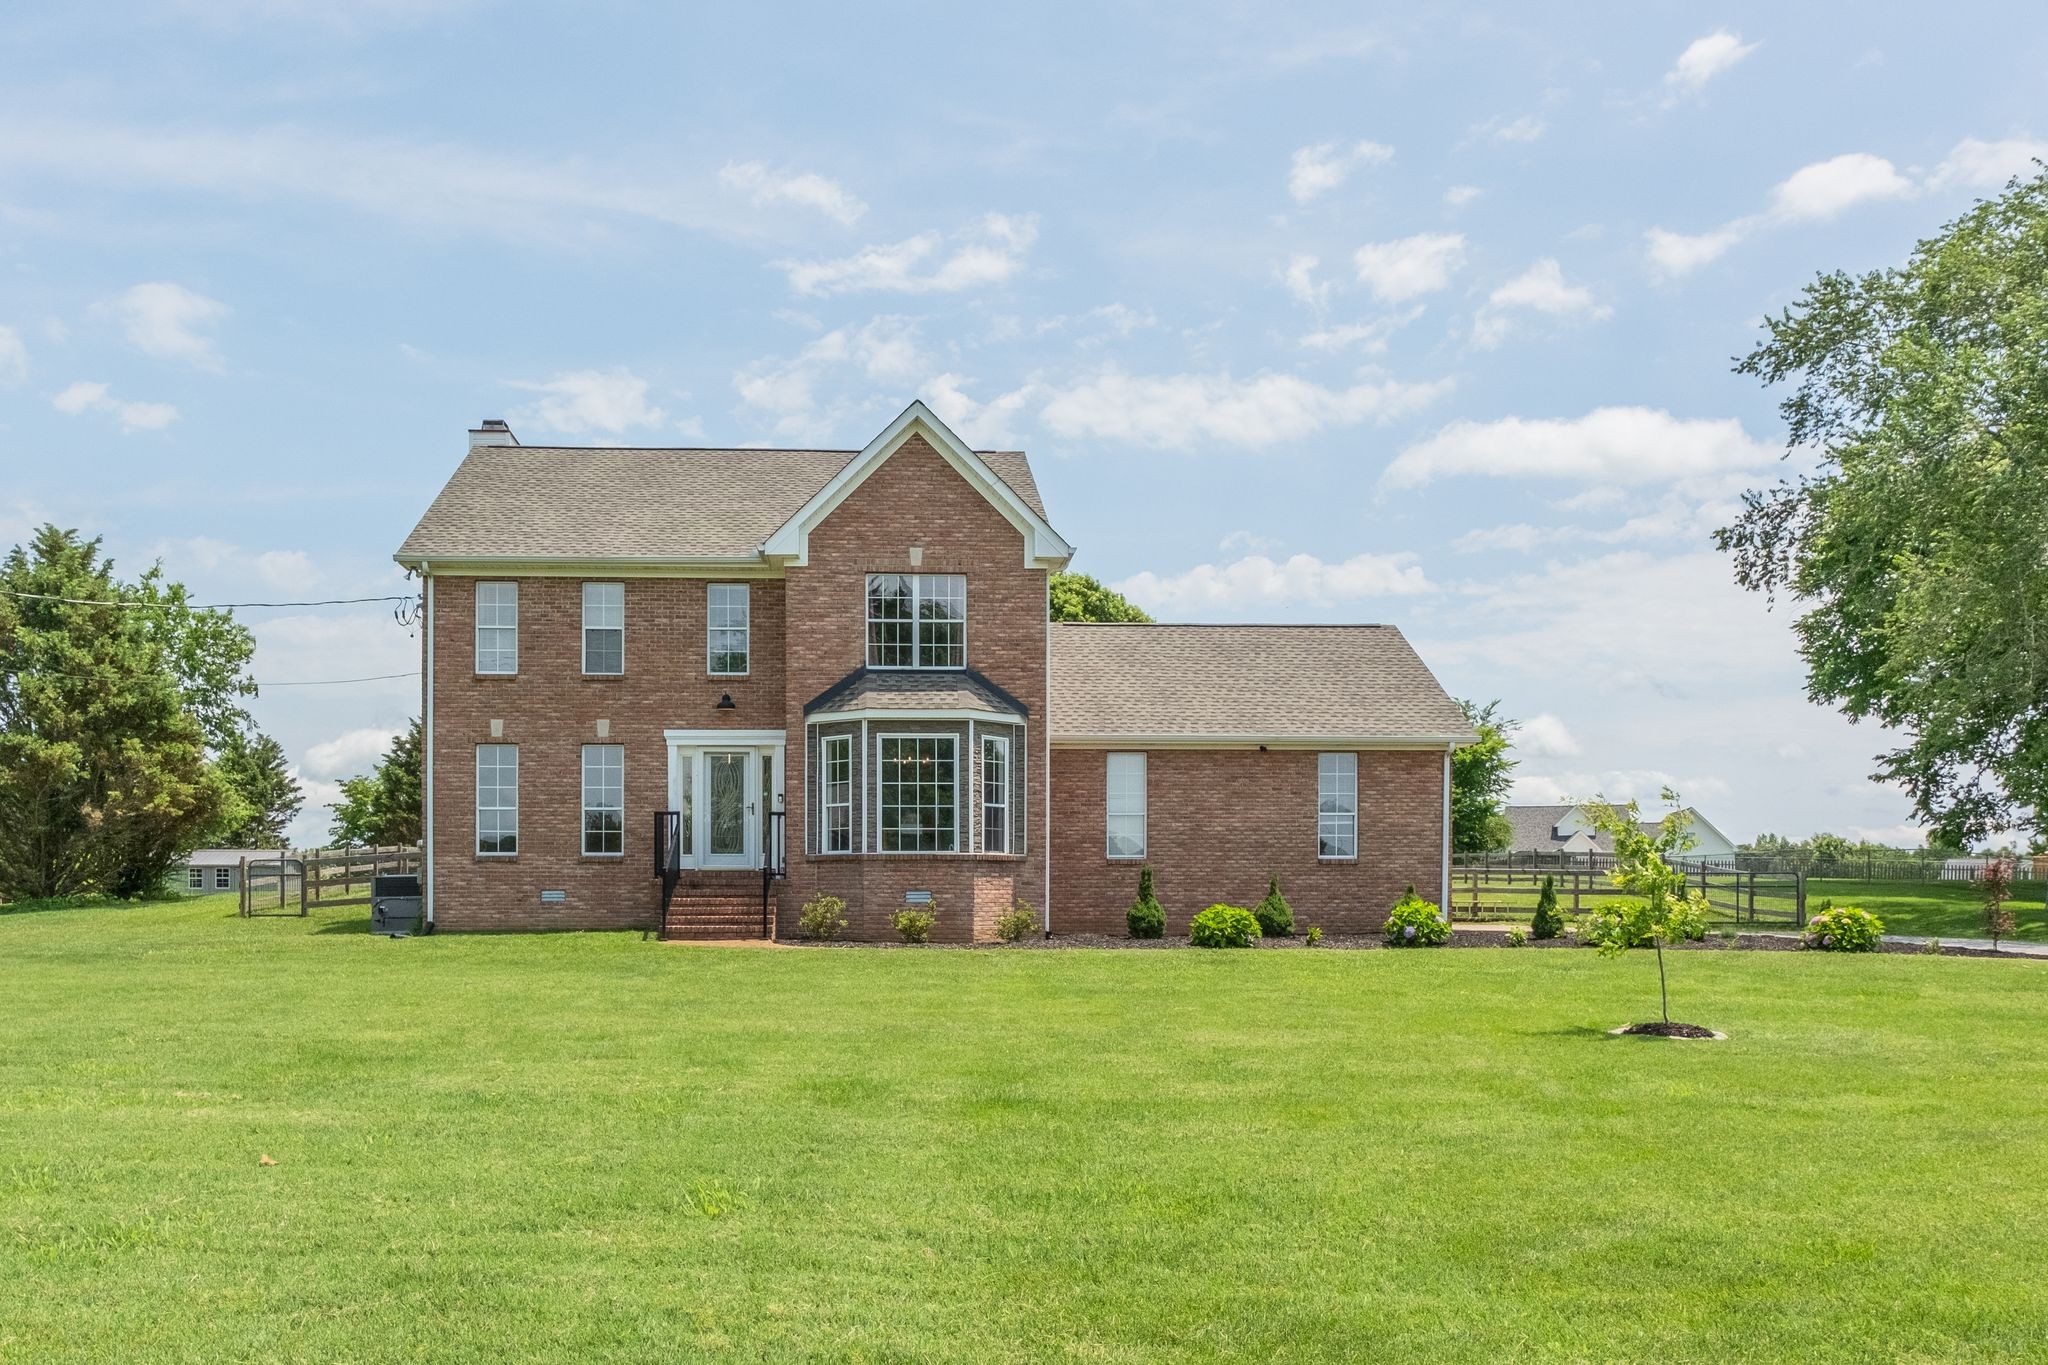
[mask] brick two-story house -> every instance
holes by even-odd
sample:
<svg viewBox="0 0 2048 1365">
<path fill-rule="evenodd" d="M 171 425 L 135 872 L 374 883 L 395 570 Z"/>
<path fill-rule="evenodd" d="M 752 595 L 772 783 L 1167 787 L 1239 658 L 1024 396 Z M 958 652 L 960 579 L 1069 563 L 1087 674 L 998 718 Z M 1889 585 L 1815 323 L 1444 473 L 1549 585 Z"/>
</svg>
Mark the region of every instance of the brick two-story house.
<svg viewBox="0 0 2048 1365">
<path fill-rule="evenodd" d="M 1024 455 L 970 450 L 919 402 L 859 451 L 524 447 L 501 421 L 473 430 L 468 454 L 395 557 L 423 579 L 427 917 L 436 929 L 659 927 L 675 937 L 793 936 L 800 906 L 823 891 L 847 901 L 851 937 L 890 938 L 890 915 L 907 902 L 937 905 L 939 940 L 987 939 L 996 916 L 1023 900 L 1052 932 L 1121 932 L 1141 864 L 1152 865 L 1173 933 L 1205 904 L 1254 901 L 1275 874 L 1303 917 L 1336 932 L 1374 929 L 1405 882 L 1438 892 L 1448 875 L 1448 756 L 1472 732 L 1395 628 L 1048 624 L 1048 580 L 1074 553 L 1051 525 Z"/>
</svg>

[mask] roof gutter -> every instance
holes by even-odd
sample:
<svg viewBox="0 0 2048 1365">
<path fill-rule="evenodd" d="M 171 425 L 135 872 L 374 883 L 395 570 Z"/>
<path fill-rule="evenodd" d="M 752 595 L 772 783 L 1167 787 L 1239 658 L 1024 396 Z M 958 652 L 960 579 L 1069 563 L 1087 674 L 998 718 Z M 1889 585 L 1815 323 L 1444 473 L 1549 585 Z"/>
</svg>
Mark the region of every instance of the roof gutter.
<svg viewBox="0 0 2048 1365">
<path fill-rule="evenodd" d="M 1478 737 L 1471 732 L 1411 735 L 1271 734 L 1159 734 L 1125 733 L 1100 734 L 1054 733 L 1051 738 L 1054 747 L 1079 748 L 1192 748 L 1211 749 L 1238 748 L 1321 749 L 1438 749 L 1474 743 Z"/>
</svg>

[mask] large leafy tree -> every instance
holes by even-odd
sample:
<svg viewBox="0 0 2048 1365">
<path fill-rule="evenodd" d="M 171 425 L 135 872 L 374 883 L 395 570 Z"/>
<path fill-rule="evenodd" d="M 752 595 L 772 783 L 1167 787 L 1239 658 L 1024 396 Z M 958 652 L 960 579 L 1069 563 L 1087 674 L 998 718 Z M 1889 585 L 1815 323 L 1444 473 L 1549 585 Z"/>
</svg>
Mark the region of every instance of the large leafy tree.
<svg viewBox="0 0 2048 1365">
<path fill-rule="evenodd" d="M 1736 367 L 1766 383 L 1793 385 L 1782 405 L 1792 447 L 1818 456 L 1816 472 L 1748 495 L 1740 519 L 1717 534 L 1744 587 L 1788 595 L 1803 607 L 1795 625 L 1813 698 L 1894 729 L 1906 742 L 1879 757 L 1876 777 L 1900 783 L 1942 843 L 1965 844 L 2001 828 L 2043 830 L 2048 807 L 2048 320 L 2048 174 L 2039 174 L 1972 210 L 1917 247 L 1905 265 L 1855 277 L 1839 272 L 1816 278 L 1793 307 L 1766 322 L 1767 338 Z"/>
<path fill-rule="evenodd" d="M 397 736 L 371 773 L 342 781 L 342 799 L 333 805 L 330 838 L 337 845 L 412 845 L 420 842 L 422 834 L 422 734 L 420 721 L 416 717 L 406 731 Z"/>
<path fill-rule="evenodd" d="M 258 732 L 237 733 L 218 755 L 217 763 L 235 798 L 235 807 L 218 838 L 229 847 L 256 848 L 279 846 L 285 842 L 289 824 L 302 808 L 304 797 L 299 783 L 289 770 L 285 755 L 276 739 Z"/>
<path fill-rule="evenodd" d="M 1149 623 L 1154 619 L 1122 595 L 1089 575 L 1069 572 L 1051 574 L 1050 595 L 1050 620 L 1066 622 L 1130 622 Z"/>
<path fill-rule="evenodd" d="M 1457 749 L 1452 755 L 1452 848 L 1454 853 L 1485 853 L 1507 848 L 1513 834 L 1503 811 L 1517 761 L 1511 755 L 1514 721 L 1498 716 L 1498 700 L 1482 706 L 1462 700 L 1458 703 L 1480 737 L 1477 743 Z"/>
<path fill-rule="evenodd" d="M 47 524 L 0 562 L 0 857 L 0 898 L 61 897 L 89 891 L 132 896 L 159 886 L 172 863 L 231 814 L 235 801 L 229 782 L 208 759 L 209 743 L 237 734 L 247 718 L 238 700 L 254 691 L 245 670 L 254 642 L 229 616 L 192 610 L 182 589 L 151 568 L 136 584 L 118 582 L 98 542 Z"/>
</svg>

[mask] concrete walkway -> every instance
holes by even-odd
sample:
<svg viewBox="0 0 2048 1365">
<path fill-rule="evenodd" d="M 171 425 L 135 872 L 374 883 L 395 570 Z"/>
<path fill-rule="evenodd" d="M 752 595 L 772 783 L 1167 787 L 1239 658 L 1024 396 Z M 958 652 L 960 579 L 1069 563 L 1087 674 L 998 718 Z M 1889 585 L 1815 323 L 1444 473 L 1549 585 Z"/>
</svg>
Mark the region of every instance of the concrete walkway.
<svg viewBox="0 0 2048 1365">
<path fill-rule="evenodd" d="M 2048 943 L 2001 938 L 1996 945 L 1996 952 L 2002 956 L 2048 958 Z M 1954 948 L 1987 953 L 1994 951 L 1994 942 L 1988 938 L 1938 937 L 1943 948 Z M 1927 936 L 1885 934 L 1881 937 L 1886 944 L 1909 948 L 1922 947 L 1934 940 Z M 1774 937 L 1799 938 L 1798 934 L 1765 931 Z"/>
</svg>

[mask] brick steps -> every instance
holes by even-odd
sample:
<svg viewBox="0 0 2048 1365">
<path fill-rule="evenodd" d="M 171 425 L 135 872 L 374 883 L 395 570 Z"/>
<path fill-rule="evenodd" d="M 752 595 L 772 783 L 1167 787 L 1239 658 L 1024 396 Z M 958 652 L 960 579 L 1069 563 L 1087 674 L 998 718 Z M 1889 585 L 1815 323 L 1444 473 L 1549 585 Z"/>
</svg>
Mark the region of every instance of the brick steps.
<svg viewBox="0 0 2048 1365">
<path fill-rule="evenodd" d="M 764 937 L 764 922 L 758 886 L 756 881 L 752 891 L 743 891 L 732 885 L 720 886 L 678 887 L 666 917 L 664 937 L 671 939 L 723 939 Z"/>
</svg>

